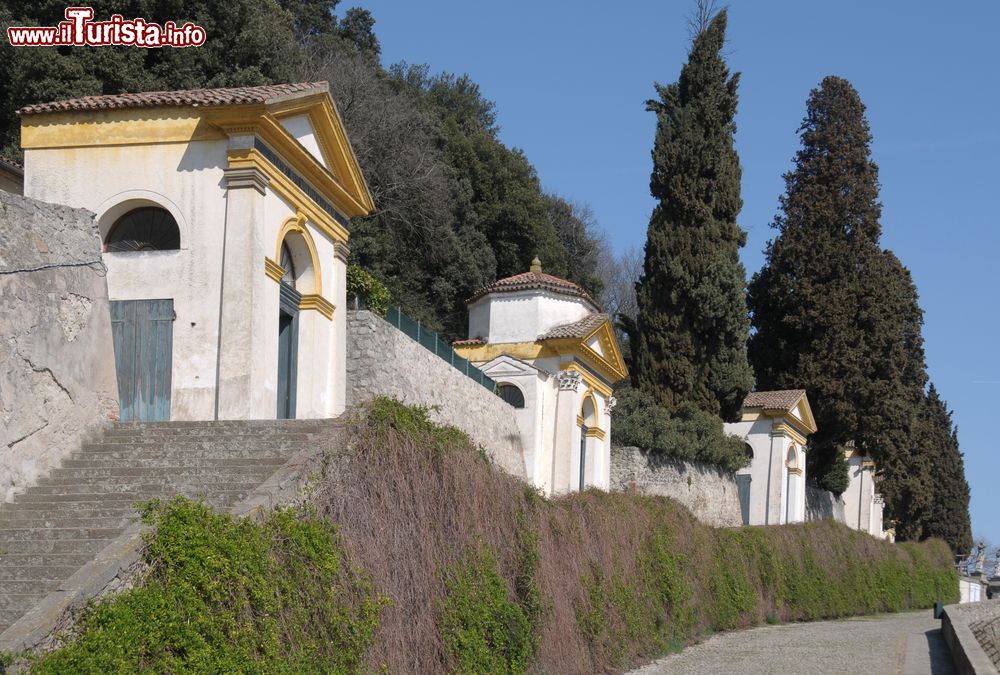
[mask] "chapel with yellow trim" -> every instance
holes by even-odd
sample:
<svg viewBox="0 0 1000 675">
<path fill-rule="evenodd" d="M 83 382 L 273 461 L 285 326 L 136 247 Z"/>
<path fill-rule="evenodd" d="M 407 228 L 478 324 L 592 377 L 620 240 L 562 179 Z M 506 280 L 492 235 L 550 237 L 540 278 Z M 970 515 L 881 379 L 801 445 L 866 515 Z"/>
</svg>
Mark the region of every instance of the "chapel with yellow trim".
<svg viewBox="0 0 1000 675">
<path fill-rule="evenodd" d="M 628 375 L 609 315 L 602 313 L 594 300 L 579 285 L 542 272 L 541 262 L 536 258 L 528 272 L 501 279 L 476 292 L 469 300 L 469 339 L 454 343 L 454 349 L 498 383 L 500 395 L 514 406 L 522 440 L 526 475 L 533 484 L 549 495 L 595 487 L 610 489 L 611 412 L 615 404 L 612 386 Z"/>
<path fill-rule="evenodd" d="M 375 206 L 326 83 L 308 83 L 99 96 L 29 106 L 21 110 L 25 196 L 94 211 L 104 244 L 123 420 L 173 420 L 326 418 L 344 411 L 346 389 L 346 269 L 349 219 L 373 213 Z"/>
</svg>

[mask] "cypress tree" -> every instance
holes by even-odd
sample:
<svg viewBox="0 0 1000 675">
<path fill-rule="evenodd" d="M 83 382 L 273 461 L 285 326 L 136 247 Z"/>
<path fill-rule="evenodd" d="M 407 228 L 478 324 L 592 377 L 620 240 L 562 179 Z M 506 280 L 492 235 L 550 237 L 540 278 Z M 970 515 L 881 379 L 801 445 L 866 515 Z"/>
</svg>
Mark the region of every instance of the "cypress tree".
<svg viewBox="0 0 1000 675">
<path fill-rule="evenodd" d="M 725 40 L 727 15 L 724 9 L 707 22 L 696 36 L 678 81 L 667 86 L 655 85 L 660 98 L 647 102 L 647 108 L 658 116 L 650 191 L 659 202 L 651 215 L 645 249 L 644 272 L 636 286 L 639 312 L 634 359 L 636 383 L 671 411 L 686 402 L 730 420 L 737 418 L 742 401 L 754 382 L 745 351 L 749 328 L 745 294 L 745 272 L 737 253 L 747 237 L 735 222 L 742 205 L 740 194 L 741 171 L 734 143 L 738 74 L 731 75 L 721 53 Z"/>
<path fill-rule="evenodd" d="M 909 462 L 903 451 L 912 445 L 913 425 L 925 378 L 921 327 L 922 317 L 910 275 L 894 255 L 880 248 L 878 170 L 870 155 L 871 135 L 860 97 L 848 81 L 831 75 L 809 94 L 806 116 L 800 128 L 802 146 L 795 157 L 793 170 L 785 175 L 786 191 L 773 224 L 779 235 L 766 247 L 766 263 L 750 282 L 748 300 L 756 330 L 748 345 L 759 388 L 806 388 L 820 429 L 810 440 L 808 473 L 820 487 L 841 493 L 849 482 L 842 448 L 851 440 L 884 466 L 891 464 L 886 488 L 897 491 L 890 503 L 890 516 L 900 520 L 918 507 L 904 507 L 902 479 Z"/>
<path fill-rule="evenodd" d="M 973 544 L 970 518 L 968 509 L 970 496 L 969 487 L 965 477 L 963 456 L 959 448 L 958 435 L 946 403 L 939 395 L 932 383 L 923 403 L 923 420 L 926 426 L 927 442 L 921 446 L 927 452 L 933 484 L 933 497 L 922 528 L 922 538 L 937 537 L 945 540 L 957 555 L 971 550 Z"/>
</svg>

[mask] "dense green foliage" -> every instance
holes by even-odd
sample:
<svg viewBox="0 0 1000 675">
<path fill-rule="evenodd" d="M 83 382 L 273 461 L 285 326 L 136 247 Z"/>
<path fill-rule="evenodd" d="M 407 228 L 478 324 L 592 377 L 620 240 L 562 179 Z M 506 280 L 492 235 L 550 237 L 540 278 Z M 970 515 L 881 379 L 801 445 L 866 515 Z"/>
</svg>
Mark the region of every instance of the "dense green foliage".
<svg viewBox="0 0 1000 675">
<path fill-rule="evenodd" d="M 794 169 L 785 176 L 786 192 L 774 224 L 779 233 L 766 249 L 766 264 L 749 285 L 749 302 L 756 331 L 748 346 L 760 388 L 806 388 L 820 430 L 810 438 L 809 473 L 820 486 L 841 493 L 849 482 L 842 452 L 850 441 L 877 462 L 879 492 L 886 498 L 886 519 L 894 524 L 899 540 L 918 540 L 933 536 L 945 539 L 956 553 L 970 550 L 969 493 L 956 433 L 945 404 L 933 387 L 925 393 L 927 378 L 922 333 L 923 316 L 912 275 L 891 251 L 882 250 L 877 168 L 870 154 L 871 135 L 860 97 L 847 80 L 829 76 L 810 94 Z"/>
<path fill-rule="evenodd" d="M 732 422 L 738 417 L 742 402 L 754 381 L 745 350 L 749 327 L 745 297 L 745 272 L 737 254 L 747 238 L 735 221 L 743 203 L 740 196 L 741 169 L 734 145 L 738 74 L 730 75 L 723 56 L 727 16 L 724 9 L 696 36 L 678 82 L 667 86 L 657 85 L 659 99 L 647 102 L 649 109 L 658 115 L 650 190 L 657 203 L 649 222 L 643 274 L 637 285 L 638 313 L 638 340 L 632 351 L 637 384 L 670 410 L 688 402 Z"/>
<path fill-rule="evenodd" d="M 495 469 L 461 431 L 431 423 L 426 410 L 379 398 L 352 420 L 350 443 L 329 457 L 310 494 L 313 511 L 279 511 L 258 522 L 238 522 L 182 500 L 148 509 L 147 517 L 157 529 L 149 537 L 149 572 L 139 586 L 95 607 L 82 622 L 74 640 L 34 664 L 37 672 L 581 672 L 615 672 L 697 640 L 707 633 L 776 621 L 810 620 L 923 607 L 957 600 L 957 578 L 946 546 L 939 541 L 893 545 L 829 521 L 762 528 L 715 529 L 697 522 L 687 510 L 667 498 L 589 491 L 546 501 L 522 482 Z"/>
<path fill-rule="evenodd" d="M 449 654 L 450 672 L 473 674 L 480 673 L 524 673 L 533 659 L 537 648 L 537 618 L 531 615 L 531 606 L 510 599 L 506 582 L 499 574 L 495 558 L 484 546 L 470 549 L 450 573 L 447 582 L 447 595 L 440 607 L 440 622 L 443 639 Z"/>
<path fill-rule="evenodd" d="M 353 297 L 358 299 L 365 307 L 381 316 L 385 316 L 391 297 L 389 290 L 377 279 L 357 264 L 352 264 L 347 266 L 346 275 L 347 294 L 349 298 Z"/>
<path fill-rule="evenodd" d="M 155 527 L 143 552 L 150 571 L 140 586 L 97 605 L 79 623 L 79 637 L 63 648 L 42 658 L 32 670 L 39 673 L 102 672 L 228 672 L 357 672 L 372 641 L 384 600 L 376 594 L 367 578 L 345 556 L 338 533 L 331 524 L 296 510 L 277 510 L 261 521 L 235 521 L 229 516 L 216 514 L 208 507 L 179 498 L 168 503 L 147 505 L 144 520 Z"/>
<path fill-rule="evenodd" d="M 969 510 L 970 490 L 965 476 L 963 456 L 959 448 L 957 432 L 946 403 L 938 394 L 932 383 L 921 408 L 921 421 L 925 436 L 920 446 L 929 458 L 932 493 L 932 502 L 923 519 L 920 536 L 924 538 L 935 537 L 945 540 L 955 554 L 964 554 L 972 550 L 973 542 Z"/>
<path fill-rule="evenodd" d="M 670 411 L 663 407 L 648 392 L 629 386 L 619 386 L 615 392 L 617 403 L 612 431 L 612 443 L 617 446 L 633 446 L 679 460 L 696 461 L 717 465 L 729 471 L 735 471 L 747 465 L 749 461 L 742 439 L 724 433 L 721 420 L 716 416 L 705 412 L 690 403 L 685 403 Z"/>
<path fill-rule="evenodd" d="M 886 497 L 890 517 L 905 518 L 909 509 L 901 508 L 908 495 L 917 499 L 919 492 L 912 477 L 921 473 L 906 455 L 912 444 L 913 420 L 926 378 L 921 334 L 922 315 L 910 275 L 893 254 L 880 248 L 878 170 L 870 156 L 871 136 L 860 97 L 847 80 L 829 76 L 810 94 L 794 169 L 785 176 L 786 188 L 774 225 L 779 234 L 766 248 L 766 263 L 749 284 L 749 302 L 756 330 L 748 345 L 760 389 L 806 388 L 820 430 L 810 438 L 809 473 L 821 487 L 840 493 L 847 487 L 847 473 L 842 451 L 850 440 L 888 471 L 881 489 Z"/>
<path fill-rule="evenodd" d="M 331 80 L 335 96 L 347 88 L 354 102 L 343 114 L 379 209 L 373 216 L 353 222 L 351 243 L 354 258 L 387 284 L 397 302 L 410 316 L 451 337 L 465 337 L 467 318 L 465 300 L 476 290 L 498 278 L 527 271 L 536 254 L 542 260 L 545 271 L 581 284 L 596 297 L 601 293 L 600 280 L 593 274 L 599 241 L 577 207 L 556 196 L 544 193 L 534 168 L 520 150 L 507 148 L 498 139 L 495 106 L 467 76 L 429 75 L 426 68 L 397 65 L 385 72 L 373 62 L 358 62 L 352 69 L 343 69 L 344 57 L 333 55 L 329 67 L 309 75 Z M 370 105 L 357 103 L 359 99 L 376 97 Z"/>
</svg>

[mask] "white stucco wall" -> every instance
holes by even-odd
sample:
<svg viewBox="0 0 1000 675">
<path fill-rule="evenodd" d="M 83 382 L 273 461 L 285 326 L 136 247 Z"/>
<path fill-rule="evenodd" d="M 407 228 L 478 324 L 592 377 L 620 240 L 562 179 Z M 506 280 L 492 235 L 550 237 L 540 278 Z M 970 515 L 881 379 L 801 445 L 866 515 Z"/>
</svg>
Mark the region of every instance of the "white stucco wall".
<svg viewBox="0 0 1000 675">
<path fill-rule="evenodd" d="M 25 158 L 26 192 L 35 198 L 94 210 L 103 237 L 121 214 L 140 206 L 160 206 L 172 213 L 182 235 L 180 251 L 104 253 L 110 300 L 172 298 L 176 315 L 173 336 L 171 419 L 181 420 L 224 418 L 274 418 L 277 406 L 278 314 L 279 285 L 264 274 L 264 257 L 275 258 L 279 231 L 286 220 L 297 215 L 292 205 L 268 188 L 263 196 L 253 189 L 226 190 L 227 140 L 206 140 L 197 142 L 27 150 Z M 319 293 L 341 311 L 332 321 L 315 310 L 300 311 L 296 417 L 329 417 L 340 413 L 345 406 L 346 300 L 345 265 L 334 256 L 334 243 L 311 223 L 307 223 L 320 268 L 321 288 L 304 282 L 301 293 Z M 228 265 L 246 268 L 223 273 L 224 250 L 228 252 Z"/>
<path fill-rule="evenodd" d="M 753 449 L 753 459 L 750 466 L 739 471 L 737 475 L 751 475 L 749 515 L 749 525 L 778 524 L 789 522 L 799 522 L 805 519 L 806 508 L 805 467 L 805 450 L 786 435 L 774 432 L 774 419 L 761 416 L 757 418 L 723 425 L 725 432 L 743 439 Z M 798 465 L 802 470 L 802 474 L 794 477 L 794 502 L 789 513 L 787 499 L 790 473 L 786 465 L 789 449 L 794 443 L 798 454 Z"/>
<path fill-rule="evenodd" d="M 874 504 L 875 492 L 875 487 L 871 469 L 863 468 L 863 458 L 855 454 L 847 459 L 848 466 L 849 484 L 842 496 L 845 503 L 845 515 L 846 523 L 849 527 L 881 536 L 881 527 L 878 531 L 873 530 L 873 523 L 872 508 Z"/>
<path fill-rule="evenodd" d="M 556 326 L 576 321 L 597 310 L 585 300 L 560 294 L 537 290 L 512 293 L 494 293 L 479 299 L 469 307 L 469 337 L 483 339 L 491 343 L 512 343 L 533 341 Z"/>
</svg>

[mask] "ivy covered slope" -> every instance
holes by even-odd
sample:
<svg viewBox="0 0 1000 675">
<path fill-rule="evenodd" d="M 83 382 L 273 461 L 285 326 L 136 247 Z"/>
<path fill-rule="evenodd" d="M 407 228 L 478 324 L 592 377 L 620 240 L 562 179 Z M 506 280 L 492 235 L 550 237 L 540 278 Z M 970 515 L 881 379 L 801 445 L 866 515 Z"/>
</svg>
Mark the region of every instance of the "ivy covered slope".
<svg viewBox="0 0 1000 675">
<path fill-rule="evenodd" d="M 777 621 L 806 620 L 922 607 L 957 600 L 957 580 L 944 542 L 891 545 L 829 521 L 763 528 L 715 529 L 699 524 L 685 509 L 669 499 L 591 491 L 546 501 L 523 483 L 496 470 L 462 432 L 430 423 L 425 411 L 382 399 L 356 415 L 350 449 L 335 452 L 309 494 L 307 509 L 279 511 L 262 521 L 237 523 L 183 500 L 148 508 L 147 517 L 157 527 L 145 555 L 151 568 L 143 583 L 92 609 L 72 642 L 34 663 L 35 672 L 427 672 L 617 672 L 701 638 L 706 633 Z"/>
</svg>

